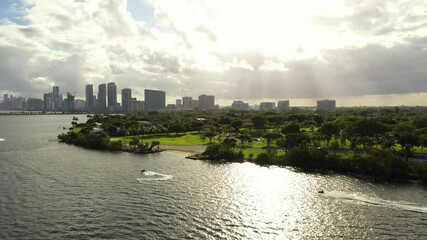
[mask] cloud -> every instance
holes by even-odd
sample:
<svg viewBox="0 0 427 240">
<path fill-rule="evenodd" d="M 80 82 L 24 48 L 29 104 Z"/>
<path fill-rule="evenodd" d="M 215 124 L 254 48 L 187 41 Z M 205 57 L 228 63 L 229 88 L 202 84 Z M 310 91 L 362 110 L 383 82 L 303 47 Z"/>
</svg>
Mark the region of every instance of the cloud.
<svg viewBox="0 0 427 240">
<path fill-rule="evenodd" d="M 146 24 L 135 20 L 127 10 L 127 0 L 56 1 L 40 0 L 26 0 L 20 13 L 29 24 L 19 25 L 5 18 L 0 19 L 0 90 L 31 97 L 42 97 L 42 93 L 51 91 L 52 85 L 59 85 L 62 92 L 76 92 L 77 97 L 84 97 L 84 85 L 115 81 L 119 89 L 128 87 L 134 90 L 134 95 L 141 99 L 144 89 L 158 89 L 166 91 L 168 96 L 176 97 L 214 94 L 217 99 L 231 100 L 236 99 L 273 99 L 355 97 L 368 95 L 405 94 L 427 91 L 425 80 L 426 73 L 427 13 L 423 1 L 375 1 L 335 0 L 323 1 L 305 0 L 300 2 L 290 1 L 230 1 L 151 0 L 137 6 L 151 4 L 155 23 Z"/>
</svg>

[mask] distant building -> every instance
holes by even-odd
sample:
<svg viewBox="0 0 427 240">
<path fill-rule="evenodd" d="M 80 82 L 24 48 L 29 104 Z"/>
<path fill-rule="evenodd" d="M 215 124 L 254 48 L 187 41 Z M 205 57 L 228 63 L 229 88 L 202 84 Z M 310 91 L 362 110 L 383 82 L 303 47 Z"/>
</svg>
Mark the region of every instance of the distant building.
<svg viewBox="0 0 427 240">
<path fill-rule="evenodd" d="M 191 103 L 193 99 L 193 98 L 189 96 L 186 96 L 182 98 L 183 102 L 183 107 L 182 105 L 183 109 L 189 110 L 187 109 L 192 109 L 191 104 Z"/>
<path fill-rule="evenodd" d="M 144 105 L 145 111 L 152 111 L 161 110 L 165 109 L 166 101 L 166 94 L 164 91 L 152 90 L 145 89 L 144 92 L 144 97 L 145 101 Z"/>
<path fill-rule="evenodd" d="M 60 98 L 59 90 L 59 86 L 53 86 L 52 98 L 53 102 L 53 109 L 54 111 L 58 111 L 60 110 L 60 106 L 62 99 L 63 98 Z"/>
<path fill-rule="evenodd" d="M 280 110 L 289 110 L 290 106 L 289 104 L 289 100 L 281 100 L 283 101 L 278 101 L 277 109 L 278 108 Z"/>
<path fill-rule="evenodd" d="M 123 88 L 121 92 L 121 97 L 122 101 L 121 101 L 123 109 L 123 110 L 127 112 L 130 111 L 130 103 L 132 99 L 132 93 L 131 89 L 127 88 Z"/>
<path fill-rule="evenodd" d="M 32 111 L 42 111 L 44 107 L 43 105 L 43 101 L 42 99 L 30 98 L 27 101 L 27 110 Z"/>
<path fill-rule="evenodd" d="M 52 111 L 54 110 L 53 103 L 53 93 L 44 93 L 43 98 L 44 107 L 44 111 Z"/>
<path fill-rule="evenodd" d="M 199 106 L 199 101 L 195 99 L 192 99 L 190 103 L 190 109 L 198 108 Z"/>
<path fill-rule="evenodd" d="M 112 111 L 116 109 L 117 105 L 117 87 L 114 82 L 109 82 L 107 86 L 108 96 L 108 107 L 110 111 Z"/>
<path fill-rule="evenodd" d="M 260 105 L 260 110 L 264 110 L 275 109 L 275 102 L 261 102 Z"/>
<path fill-rule="evenodd" d="M 239 100 L 240 101 L 233 101 L 232 106 L 231 104 L 231 109 L 240 110 L 249 109 L 249 104 Z"/>
<path fill-rule="evenodd" d="M 75 99 L 74 103 L 75 109 L 76 110 L 80 111 L 84 110 L 85 106 L 85 100 L 81 99 Z"/>
<path fill-rule="evenodd" d="M 177 108 L 175 104 L 167 104 L 166 109 L 169 110 L 176 110 Z"/>
<path fill-rule="evenodd" d="M 199 96 L 198 105 L 199 109 L 204 110 L 208 110 L 215 109 L 215 97 L 212 95 L 206 95 L 204 94 Z"/>
<path fill-rule="evenodd" d="M 85 110 L 89 112 L 92 112 L 94 109 L 93 89 L 93 85 L 91 84 L 87 84 L 86 87 L 85 92 L 86 96 L 85 101 L 86 99 L 86 105 Z"/>
<path fill-rule="evenodd" d="M 66 104 L 65 108 L 67 108 L 64 110 L 69 111 L 74 111 L 75 109 L 75 98 L 71 93 L 67 92 Z"/>
<path fill-rule="evenodd" d="M 105 111 L 107 107 L 107 103 L 106 84 L 102 84 L 98 85 L 98 102 L 97 107 L 98 105 L 98 110 L 102 112 L 103 111 Z"/>
<path fill-rule="evenodd" d="M 129 108 L 130 112 L 143 112 L 144 110 L 144 101 L 131 100 L 129 104 Z"/>
<path fill-rule="evenodd" d="M 331 100 L 326 99 L 322 100 L 318 100 L 317 103 L 317 110 L 322 110 L 331 111 L 336 109 L 336 102 L 335 100 Z"/>
<path fill-rule="evenodd" d="M 182 109 L 182 100 L 180 99 L 176 99 L 176 104 L 175 104 L 177 109 Z"/>
</svg>

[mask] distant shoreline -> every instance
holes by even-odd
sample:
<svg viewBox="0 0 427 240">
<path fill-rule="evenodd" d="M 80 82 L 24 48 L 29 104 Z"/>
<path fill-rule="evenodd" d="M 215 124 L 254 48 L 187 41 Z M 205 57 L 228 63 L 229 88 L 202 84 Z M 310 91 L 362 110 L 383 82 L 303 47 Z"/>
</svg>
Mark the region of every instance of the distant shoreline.
<svg viewBox="0 0 427 240">
<path fill-rule="evenodd" d="M 192 145 L 188 146 L 170 145 L 165 145 L 161 144 L 160 147 L 160 148 L 165 150 L 168 151 L 175 151 L 187 153 L 194 154 L 199 154 L 205 151 L 207 146 L 205 145 Z"/>
</svg>

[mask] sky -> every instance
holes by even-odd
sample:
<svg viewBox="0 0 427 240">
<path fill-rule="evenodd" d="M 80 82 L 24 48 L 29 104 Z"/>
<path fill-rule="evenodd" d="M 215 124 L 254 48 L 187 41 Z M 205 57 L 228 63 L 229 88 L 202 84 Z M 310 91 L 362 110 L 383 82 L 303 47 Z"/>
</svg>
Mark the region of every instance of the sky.
<svg viewBox="0 0 427 240">
<path fill-rule="evenodd" d="M 243 100 L 252 104 L 262 101 L 274 101 L 290 99 L 290 106 L 314 106 L 316 99 L 337 99 L 337 106 L 360 106 L 427 105 L 427 5 L 422 0 L 251 0 L 59 0 L 0 0 L 0 93 L 8 93 L 17 96 L 42 98 L 43 93 L 52 91 L 52 85 L 59 85 L 61 93 L 71 92 L 78 98 L 84 98 L 85 84 L 93 84 L 97 93 L 97 84 L 115 82 L 119 89 L 130 87 L 135 98 L 143 99 L 143 89 L 165 90 L 169 104 L 184 96 L 197 97 L 202 94 L 215 94 L 217 104 L 226 105 L 235 100 Z"/>
</svg>

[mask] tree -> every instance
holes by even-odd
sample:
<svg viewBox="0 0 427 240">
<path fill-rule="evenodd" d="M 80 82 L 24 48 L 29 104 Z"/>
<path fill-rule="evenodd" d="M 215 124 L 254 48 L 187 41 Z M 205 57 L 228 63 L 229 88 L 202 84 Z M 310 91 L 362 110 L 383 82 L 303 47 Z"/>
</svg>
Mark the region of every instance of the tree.
<svg viewBox="0 0 427 240">
<path fill-rule="evenodd" d="M 251 118 L 254 128 L 259 129 L 263 129 L 265 126 L 265 118 L 263 116 L 257 115 Z"/>
<path fill-rule="evenodd" d="M 129 145 L 134 151 L 140 142 L 139 138 L 135 136 L 134 137 L 133 136 L 129 142 Z"/>
<path fill-rule="evenodd" d="M 243 121 L 239 119 L 235 119 L 231 121 L 230 126 L 233 128 L 234 132 L 238 133 L 243 124 Z"/>
<path fill-rule="evenodd" d="M 271 142 L 276 139 L 278 139 L 281 135 L 280 133 L 276 132 L 268 132 L 263 135 L 263 137 L 266 139 L 267 145 L 268 150 L 270 147 Z"/>
<path fill-rule="evenodd" d="M 252 139 L 250 134 L 248 130 L 246 130 L 241 132 L 237 135 L 237 139 L 239 139 L 241 143 L 241 147 L 244 148 L 244 143 L 247 142 L 251 142 Z"/>
<path fill-rule="evenodd" d="M 318 130 L 321 135 L 325 138 L 327 142 L 327 146 L 329 146 L 329 143 L 333 136 L 335 136 L 339 134 L 340 130 L 337 124 L 336 124 L 332 122 L 324 122 Z"/>
<path fill-rule="evenodd" d="M 348 123 L 348 126 L 344 129 L 342 134 L 345 138 L 349 140 L 352 146 L 352 147 L 356 148 L 358 144 L 363 144 L 364 148 L 369 145 L 372 145 L 374 136 L 379 134 L 383 134 L 387 131 L 387 127 L 383 124 L 374 120 L 370 119 L 363 118 L 357 120 L 353 122 Z"/>
<path fill-rule="evenodd" d="M 150 147 L 149 148 L 150 151 L 152 151 L 154 147 L 158 146 L 157 147 L 158 150 L 160 143 L 161 142 L 153 140 L 151 143 Z"/>
<path fill-rule="evenodd" d="M 237 140 L 236 139 L 231 137 L 228 137 L 223 140 L 223 144 L 230 145 L 228 146 L 235 147 L 237 143 Z"/>
<path fill-rule="evenodd" d="M 210 143 L 212 143 L 212 139 L 217 135 L 217 130 L 215 126 L 211 125 L 207 125 L 203 128 L 202 137 L 203 138 L 209 138 Z"/>
<path fill-rule="evenodd" d="M 300 130 L 300 124 L 296 122 L 291 122 L 282 127 L 281 131 L 283 134 L 287 134 L 298 133 Z"/>
<path fill-rule="evenodd" d="M 414 126 L 407 123 L 401 123 L 397 125 L 396 125 L 394 129 L 393 130 L 394 136 L 396 137 L 397 141 L 401 146 L 405 156 L 405 158 L 407 161 L 412 151 L 412 148 L 418 144 L 419 142 L 419 137 Z"/>
<path fill-rule="evenodd" d="M 295 133 L 289 134 L 277 141 L 276 143 L 279 147 L 283 148 L 287 151 L 293 148 L 305 148 L 310 141 L 310 137 L 306 134 L 302 132 L 298 132 L 300 133 Z"/>
<path fill-rule="evenodd" d="M 171 124 L 168 127 L 168 132 L 175 132 L 176 134 L 177 137 L 181 131 L 182 133 L 185 129 L 182 123 L 179 122 L 175 122 Z"/>
</svg>

